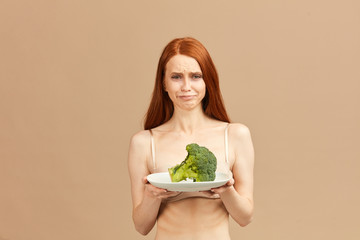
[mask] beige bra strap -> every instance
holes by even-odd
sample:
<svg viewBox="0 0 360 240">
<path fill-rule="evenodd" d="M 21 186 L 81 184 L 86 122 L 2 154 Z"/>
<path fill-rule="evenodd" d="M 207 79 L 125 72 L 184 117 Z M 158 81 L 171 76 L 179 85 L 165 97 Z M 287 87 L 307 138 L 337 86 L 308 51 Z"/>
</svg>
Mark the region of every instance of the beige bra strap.
<svg viewBox="0 0 360 240">
<path fill-rule="evenodd" d="M 151 129 L 149 130 L 150 134 L 150 136 L 151 142 L 150 140 L 151 148 L 152 159 L 153 165 L 153 169 L 156 169 L 155 158 L 155 146 L 153 134 Z"/>
<path fill-rule="evenodd" d="M 228 157 L 229 158 L 228 142 L 228 128 L 230 124 L 231 123 L 228 123 L 225 129 L 225 159 L 226 163 L 229 163 Z"/>
</svg>

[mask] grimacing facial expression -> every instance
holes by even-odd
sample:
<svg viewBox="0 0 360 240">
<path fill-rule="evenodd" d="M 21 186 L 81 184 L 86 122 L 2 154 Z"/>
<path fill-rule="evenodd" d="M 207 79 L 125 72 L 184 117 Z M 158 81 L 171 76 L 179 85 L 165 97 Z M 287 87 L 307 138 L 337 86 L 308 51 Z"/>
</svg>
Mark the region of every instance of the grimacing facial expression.
<svg viewBox="0 0 360 240">
<path fill-rule="evenodd" d="M 201 103 L 206 93 L 206 86 L 203 78 L 201 69 L 198 63 L 194 58 L 179 54 L 174 56 L 170 59 L 166 65 L 165 71 L 164 82 L 164 89 L 168 94 L 174 105 L 174 108 L 179 108 L 185 110 L 190 110 L 199 107 L 201 108 Z"/>
</svg>

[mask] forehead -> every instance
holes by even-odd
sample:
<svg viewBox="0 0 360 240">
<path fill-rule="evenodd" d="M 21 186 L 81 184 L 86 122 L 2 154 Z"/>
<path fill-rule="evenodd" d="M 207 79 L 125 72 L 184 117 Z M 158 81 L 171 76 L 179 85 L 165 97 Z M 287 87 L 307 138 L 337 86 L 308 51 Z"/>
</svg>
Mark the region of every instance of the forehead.
<svg viewBox="0 0 360 240">
<path fill-rule="evenodd" d="M 194 58 L 187 56 L 179 54 L 174 56 L 168 61 L 168 62 L 166 65 L 166 71 L 169 72 L 201 72 L 201 69 L 198 63 Z"/>
</svg>

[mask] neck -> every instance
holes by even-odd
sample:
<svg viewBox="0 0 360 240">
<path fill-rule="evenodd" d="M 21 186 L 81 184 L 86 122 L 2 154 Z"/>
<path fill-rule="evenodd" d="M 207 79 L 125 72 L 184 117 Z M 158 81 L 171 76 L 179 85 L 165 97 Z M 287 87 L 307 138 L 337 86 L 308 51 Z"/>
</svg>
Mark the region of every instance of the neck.
<svg viewBox="0 0 360 240">
<path fill-rule="evenodd" d="M 186 134 L 192 134 L 194 131 L 204 127 L 205 123 L 209 121 L 209 117 L 206 116 L 203 111 L 201 107 L 192 110 L 174 109 L 174 113 L 172 117 L 169 122 L 172 128 L 176 131 L 182 132 Z"/>
</svg>

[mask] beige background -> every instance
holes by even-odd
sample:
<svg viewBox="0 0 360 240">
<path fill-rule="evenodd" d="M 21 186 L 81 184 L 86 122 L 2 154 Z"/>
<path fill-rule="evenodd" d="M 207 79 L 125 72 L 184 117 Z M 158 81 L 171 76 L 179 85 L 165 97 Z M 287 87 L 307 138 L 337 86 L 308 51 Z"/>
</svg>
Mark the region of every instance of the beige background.
<svg viewBox="0 0 360 240">
<path fill-rule="evenodd" d="M 360 239 L 359 217 L 360 213 L 360 140 L 360 5 L 358 0 L 329 1 L 325 0 L 222 1 L 172 0 L 142 1 L 16 0 L 2 0 L 0 6 L 0 240 L 154 239 L 154 231 L 144 238 L 134 230 L 131 218 L 131 202 L 126 160 L 129 138 L 142 127 L 142 120 L 150 99 L 158 58 L 165 44 L 175 37 L 192 36 L 203 42 L 211 54 L 218 69 L 225 102 L 232 120 L 246 124 L 251 128 L 256 151 L 255 188 L 256 213 L 254 222 L 244 229 L 231 223 L 231 234 L 234 239 L 300 240 L 305 239 Z"/>
</svg>

